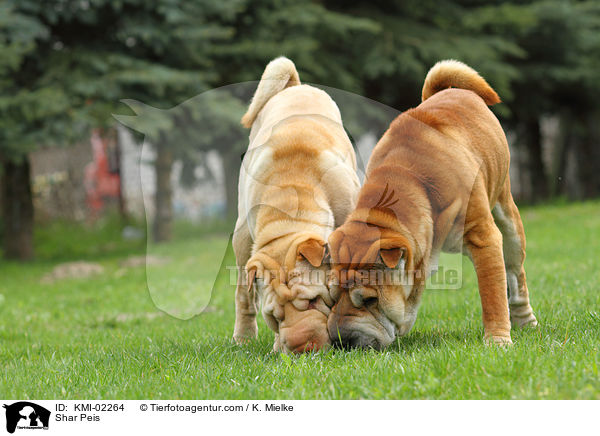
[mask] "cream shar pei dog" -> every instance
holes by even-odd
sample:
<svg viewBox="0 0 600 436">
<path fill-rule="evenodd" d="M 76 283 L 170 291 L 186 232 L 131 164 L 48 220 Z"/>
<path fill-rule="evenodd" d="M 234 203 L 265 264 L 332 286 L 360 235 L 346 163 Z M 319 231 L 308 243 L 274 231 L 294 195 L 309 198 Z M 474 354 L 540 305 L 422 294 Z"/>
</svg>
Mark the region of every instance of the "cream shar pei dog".
<svg viewBox="0 0 600 436">
<path fill-rule="evenodd" d="M 330 344 L 326 323 L 333 303 L 327 285 L 327 266 L 323 264 L 326 253 L 326 241 L 332 231 L 343 222 L 353 208 L 360 185 L 356 172 L 356 158 L 350 141 L 343 127 L 339 108 L 326 92 L 308 85 L 301 85 L 295 66 L 289 59 L 282 57 L 271 61 L 266 68 L 247 112 L 242 119 L 242 124 L 251 129 L 249 147 L 242 164 L 239 183 L 238 218 L 233 243 L 238 270 L 234 339 L 239 343 L 257 336 L 256 314 L 259 303 L 266 323 L 276 334 L 274 350 L 297 352 L 320 350 Z"/>
</svg>

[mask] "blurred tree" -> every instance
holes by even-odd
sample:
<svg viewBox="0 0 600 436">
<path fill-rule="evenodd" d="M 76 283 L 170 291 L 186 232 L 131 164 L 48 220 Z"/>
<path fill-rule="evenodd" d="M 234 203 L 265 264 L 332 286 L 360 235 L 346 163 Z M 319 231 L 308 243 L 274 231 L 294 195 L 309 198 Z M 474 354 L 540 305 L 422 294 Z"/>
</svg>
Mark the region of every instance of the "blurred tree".
<svg viewBox="0 0 600 436">
<path fill-rule="evenodd" d="M 3 247 L 5 257 L 26 260 L 33 256 L 32 239 L 33 215 L 33 203 L 30 184 L 30 170 L 26 152 L 35 146 L 36 137 L 28 129 L 27 122 L 34 126 L 42 118 L 56 119 L 59 114 L 67 109 L 66 100 L 59 89 L 50 86 L 44 90 L 25 90 L 22 85 L 28 78 L 18 73 L 27 58 L 35 49 L 37 38 L 47 37 L 47 29 L 36 19 L 15 11 L 6 3 L 0 3 L 0 164 L 2 165 L 0 187 L 2 191 L 2 218 L 4 230 Z M 54 104 L 38 104 L 37 100 L 44 97 L 54 100 Z"/>
<path fill-rule="evenodd" d="M 573 199 L 593 198 L 600 196 L 600 131 L 599 127 L 600 111 L 600 4 L 596 1 L 579 1 L 573 3 L 568 10 L 569 43 L 563 48 L 568 60 L 559 72 L 560 83 L 552 89 L 551 99 L 555 103 L 554 112 L 561 116 L 561 125 L 563 132 L 563 146 L 558 157 L 559 167 L 554 169 L 554 178 L 560 182 L 554 185 L 554 193 L 566 194 Z M 572 174 L 568 173 L 567 162 L 573 169 Z"/>
<path fill-rule="evenodd" d="M 169 156 L 157 170 L 156 213 L 165 225 L 154 228 L 155 240 L 167 240 L 171 231 L 167 229 L 172 213 L 170 206 L 170 168 L 175 160 L 183 161 L 185 170 L 202 163 L 203 152 L 214 150 L 219 152 L 223 161 L 223 171 L 225 175 L 226 213 L 229 218 L 234 218 L 237 211 L 237 183 L 242 156 L 247 146 L 247 131 L 240 136 L 240 119 L 267 63 L 274 58 L 283 54 L 292 58 L 301 71 L 302 80 L 325 82 L 335 77 L 334 85 L 360 90 L 360 81 L 352 76 L 348 68 L 351 62 L 340 49 L 340 44 L 355 34 L 374 31 L 378 28 L 369 21 L 327 11 L 321 5 L 307 1 L 276 0 L 246 1 L 228 5 L 231 13 L 215 17 L 215 25 L 233 30 L 228 36 L 206 48 L 204 59 L 209 60 L 214 77 L 210 82 L 213 87 L 252 81 L 226 90 L 215 90 L 185 102 L 180 109 L 162 113 L 172 121 L 158 129 L 141 121 L 147 138 L 157 138 L 153 142 L 170 145 L 157 145 L 157 151 Z M 145 109 L 141 115 L 150 119 L 159 113 Z M 133 126 L 138 121 L 121 119 Z M 306 71 L 301 70 L 303 65 L 310 66 Z"/>
<path fill-rule="evenodd" d="M 299 70 L 301 80 L 342 88 L 348 91 L 360 92 L 362 88 L 361 76 L 353 74 L 358 65 L 363 64 L 348 54 L 354 53 L 352 47 L 364 38 L 376 35 L 379 30 L 379 25 L 369 18 L 352 15 L 350 9 L 330 10 L 321 2 L 305 0 L 244 0 L 234 15 L 221 21 L 222 25 L 226 25 L 234 30 L 230 41 L 213 46 L 211 55 L 219 79 L 213 84 L 217 86 L 246 81 L 258 81 L 267 63 L 275 57 L 284 55 L 293 60 Z"/>
<path fill-rule="evenodd" d="M 269 59 L 285 54 L 296 63 L 302 81 L 318 83 L 362 94 L 402 110 L 418 104 L 423 79 L 428 69 L 439 59 L 456 58 L 473 66 L 485 76 L 507 104 L 493 109 L 518 136 L 518 143 L 527 151 L 532 199 L 543 198 L 552 193 L 551 174 L 566 175 L 567 165 L 547 169 L 542 154 L 540 118 L 547 115 L 560 116 L 564 143 L 557 161 L 576 167 L 575 197 L 600 196 L 600 185 L 597 117 L 600 110 L 600 5 L 594 0 L 526 0 L 477 2 L 472 0 L 318 1 L 269 0 L 213 2 L 209 0 L 47 0 L 5 0 L 0 3 L 0 153 L 3 195 L 4 255 L 9 258 L 29 259 L 33 254 L 32 241 L 33 212 L 27 152 L 43 145 L 67 145 L 87 135 L 90 127 L 112 127 L 110 114 L 119 111 L 118 99 L 129 98 L 162 109 L 171 108 L 204 91 L 227 84 L 258 79 Z M 214 119 L 186 104 L 155 122 L 151 129 L 156 149 L 156 217 L 153 230 L 157 240 L 169 239 L 172 201 L 170 187 L 172 162 L 183 159 L 188 176 L 193 163 L 201 165 L 207 151 L 218 149 L 224 159 L 228 214 L 234 214 L 237 176 L 246 141 L 232 140 L 232 122 L 251 95 L 234 93 L 214 103 Z M 189 125 L 213 125 L 210 133 L 201 137 Z M 558 185 L 558 191 L 570 188 Z"/>
<path fill-rule="evenodd" d="M 341 53 L 321 50 L 329 36 L 339 40 L 352 31 L 370 29 L 367 21 L 329 12 L 317 3 L 273 0 L 258 2 L 239 0 L 217 3 L 206 0 L 161 0 L 149 3 L 142 0 L 55 0 L 44 2 L 32 0 L 5 0 L 1 25 L 4 37 L 0 50 L 4 61 L 1 82 L 7 95 L 17 95 L 6 99 L 1 108 L 7 116 L 2 121 L 16 127 L 5 134 L 0 146 L 5 164 L 5 176 L 16 182 L 15 164 L 20 175 L 19 184 L 29 186 L 27 152 L 40 145 L 67 145 L 76 138 L 84 137 L 90 126 L 110 125 L 109 113 L 116 111 L 119 98 L 128 97 L 159 108 L 171 107 L 208 88 L 219 84 L 259 78 L 263 68 L 270 59 L 283 53 L 296 54 L 308 64 L 326 68 L 315 68 L 315 77 L 336 74 L 341 86 L 350 86 L 353 77 L 341 67 L 336 71 L 333 62 L 317 62 L 315 58 L 325 59 L 329 54 L 341 58 Z M 30 189 L 23 192 L 7 193 L 5 204 L 5 257 L 31 258 L 32 211 Z M 170 171 L 176 150 L 160 141 L 169 141 L 165 133 L 156 135 L 156 194 L 157 212 L 154 227 L 155 240 L 169 238 L 171 215 Z M 241 150 L 221 150 L 227 161 L 228 174 L 238 173 Z M 19 206 L 20 216 L 14 214 L 16 198 L 28 206 Z M 15 242 L 16 233 L 8 229 L 20 228 L 21 242 Z M 23 41 L 21 50 L 14 40 Z M 7 189 L 15 184 L 5 182 Z M 227 199 L 231 209 L 233 199 Z"/>
<path fill-rule="evenodd" d="M 172 216 L 171 203 L 171 169 L 174 161 L 180 160 L 184 163 L 185 175 L 192 166 L 201 165 L 206 151 L 217 150 L 221 155 L 225 179 L 226 215 L 230 220 L 237 213 L 237 184 L 241 159 L 247 145 L 247 131 L 241 137 L 239 123 L 248 101 L 267 63 L 277 56 L 285 55 L 296 61 L 303 81 L 333 82 L 335 86 L 360 90 L 360 80 L 352 75 L 349 67 L 353 61 L 344 55 L 341 45 L 352 37 L 358 37 L 362 34 L 376 31 L 377 27 L 370 21 L 329 11 L 320 4 L 308 1 L 277 0 L 243 1 L 223 4 L 227 12 L 213 17 L 213 26 L 232 30 L 224 38 L 197 48 L 202 55 L 202 64 L 192 58 L 182 61 L 181 66 L 210 68 L 212 75 L 209 81 L 212 88 L 252 80 L 251 86 L 242 85 L 228 90 L 215 90 L 184 103 L 179 109 L 161 113 L 169 120 L 158 129 L 140 120 L 140 126 L 148 138 L 157 144 L 156 222 L 154 228 L 154 240 L 160 241 L 169 239 Z M 161 114 L 146 108 L 141 115 L 150 119 Z M 128 125 L 135 126 L 138 121 L 119 118 Z"/>
<path fill-rule="evenodd" d="M 144 134 L 145 140 L 154 145 L 156 155 L 163 157 L 155 160 L 156 177 L 155 208 L 155 218 L 152 229 L 155 242 L 170 240 L 172 234 L 171 225 L 173 217 L 172 194 L 172 168 L 176 160 L 182 162 L 181 185 L 192 188 L 197 181 L 195 171 L 197 167 L 205 168 L 204 182 L 208 182 L 216 189 L 220 182 L 210 169 L 206 161 L 207 152 L 216 151 L 221 154 L 224 194 L 228 218 L 234 219 L 237 208 L 237 183 L 241 158 L 244 148 L 247 144 L 247 133 L 239 122 L 246 108 L 243 102 L 230 91 L 240 91 L 234 86 L 231 90 L 226 87 L 205 92 L 165 111 L 134 100 L 123 100 L 135 112 L 136 116 L 117 115 L 116 118 L 123 124 Z M 234 168 L 229 167 L 230 162 L 234 163 Z"/>
<path fill-rule="evenodd" d="M 427 71 L 439 60 L 452 58 L 460 60 L 474 67 L 485 76 L 503 98 L 511 98 L 511 81 L 519 75 L 518 70 L 504 61 L 507 56 L 523 57 L 526 53 L 515 43 L 501 35 L 472 28 L 471 23 L 481 8 L 480 3 L 467 0 L 458 1 L 437 0 L 356 1 L 349 4 L 339 0 L 327 0 L 324 4 L 334 9 L 353 13 L 372 20 L 380 25 L 381 31 L 347 44 L 347 56 L 361 61 L 352 63 L 351 75 L 362 79 L 365 95 L 401 110 L 416 106 L 420 101 L 421 88 Z"/>
<path fill-rule="evenodd" d="M 600 3 L 592 1 L 544 0 L 538 1 L 505 2 L 480 8 L 472 18 L 470 29 L 494 33 L 519 46 L 526 56 L 507 56 L 505 60 L 520 73 L 512 79 L 512 96 L 506 101 L 511 113 L 503 121 L 517 133 L 517 145 L 527 151 L 526 171 L 527 175 L 528 195 L 524 200 L 531 202 L 543 200 L 560 189 L 552 181 L 558 179 L 567 179 L 565 172 L 569 149 L 577 150 L 572 155 L 577 167 L 576 173 L 587 192 L 579 197 L 600 195 L 599 182 L 593 169 L 600 167 L 600 161 L 591 144 L 600 138 L 591 139 L 594 131 L 588 120 L 598 109 L 598 98 L 600 78 L 599 62 L 600 42 Z M 563 143 L 559 150 L 559 168 L 549 168 L 543 156 L 541 118 L 557 114 L 561 119 Z"/>
<path fill-rule="evenodd" d="M 234 29 L 230 40 L 213 46 L 210 55 L 219 79 L 213 83 L 214 87 L 249 81 L 254 83 L 239 88 L 242 92 L 235 95 L 248 103 L 251 96 L 247 91 L 253 92 L 268 62 L 283 54 L 295 63 L 302 82 L 322 84 L 360 93 L 362 89 L 361 78 L 354 74 L 356 59 L 349 56 L 350 46 L 365 37 L 377 33 L 380 27 L 370 19 L 353 16 L 343 11 L 337 12 L 329 10 L 320 2 L 304 0 L 244 0 L 234 15 L 221 19 L 221 24 Z M 234 217 L 237 210 L 237 180 L 242 155 L 247 146 L 247 140 L 231 142 L 234 147 L 223 151 L 222 155 L 227 173 L 232 179 L 227 190 L 227 214 Z"/>
<path fill-rule="evenodd" d="M 600 152 L 595 144 L 599 142 L 597 125 L 600 85 L 600 5 L 597 1 L 551 0 L 531 0 L 478 2 L 470 0 L 420 0 L 352 2 L 351 6 L 339 0 L 326 0 L 326 6 L 372 19 L 381 25 L 382 31 L 348 46 L 352 58 L 363 60 L 357 64 L 352 75 L 363 78 L 365 95 L 400 109 L 415 106 L 420 101 L 420 91 L 426 72 L 438 60 L 452 58 L 463 61 L 477 69 L 491 83 L 506 104 L 493 108 L 507 128 L 517 133 L 516 145 L 527 151 L 527 161 L 524 169 L 528 202 L 543 200 L 553 192 L 551 172 L 562 180 L 569 179 L 565 173 L 568 154 L 576 167 L 574 196 L 580 198 L 600 195 Z M 542 146 L 541 118 L 559 114 L 565 143 L 558 160 L 559 169 L 546 168 Z"/>
<path fill-rule="evenodd" d="M 176 115 L 176 120 L 184 137 L 181 143 L 193 145 L 182 151 L 183 159 L 182 178 L 188 177 L 183 183 L 195 182 L 194 170 L 199 164 L 205 168 L 205 178 L 214 181 L 215 177 L 211 172 L 205 160 L 208 151 L 217 151 L 221 155 L 225 202 L 226 219 L 233 221 L 237 215 L 237 206 L 238 198 L 237 194 L 240 166 L 248 140 L 247 131 L 240 125 L 240 120 L 246 110 L 246 106 L 242 100 L 236 96 L 237 86 L 220 88 L 208 92 L 186 102 L 182 105 L 180 114 Z"/>
<path fill-rule="evenodd" d="M 91 126 L 111 126 L 111 113 L 117 110 L 119 98 L 127 97 L 137 99 L 156 106 L 171 106 L 205 89 L 217 77 L 203 48 L 228 36 L 232 30 L 218 26 L 216 18 L 235 12 L 237 1 L 231 1 L 224 5 L 206 0 L 162 0 L 151 2 L 140 0 L 56 0 L 41 2 L 34 0 L 4 0 L 0 16 L 0 124 L 0 154 L 4 168 L 4 255 L 8 258 L 28 259 L 33 255 L 32 238 L 33 214 L 27 153 L 40 145 L 68 145 L 87 134 Z M 159 146 L 157 158 L 157 170 L 163 169 L 162 160 L 169 159 Z"/>
</svg>

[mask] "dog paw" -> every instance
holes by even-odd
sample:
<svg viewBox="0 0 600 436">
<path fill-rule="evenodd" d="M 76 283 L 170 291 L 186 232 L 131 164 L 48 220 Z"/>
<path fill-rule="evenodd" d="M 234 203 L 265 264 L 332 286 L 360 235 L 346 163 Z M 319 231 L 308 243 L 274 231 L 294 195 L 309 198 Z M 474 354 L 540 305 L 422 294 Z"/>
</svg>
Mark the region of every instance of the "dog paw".
<svg viewBox="0 0 600 436">
<path fill-rule="evenodd" d="M 275 353 L 286 353 L 287 349 L 282 345 L 280 339 L 280 335 L 277 333 L 276 332 L 273 346 L 273 350 L 271 350 Z"/>
<path fill-rule="evenodd" d="M 497 345 L 503 347 L 509 346 L 513 344 L 512 340 L 511 339 L 509 334 L 508 336 L 502 335 L 490 335 L 485 337 L 484 338 L 484 343 L 487 345 Z"/>
<path fill-rule="evenodd" d="M 242 319 L 236 317 L 236 320 L 234 328 L 233 340 L 239 345 L 247 344 L 254 340 L 258 338 L 258 326 L 255 318 L 248 319 L 240 318 Z"/>
<path fill-rule="evenodd" d="M 238 345 L 244 345 L 248 344 L 254 340 L 256 338 L 245 336 L 233 336 L 233 338 L 234 342 Z"/>
<path fill-rule="evenodd" d="M 511 316 L 511 321 L 512 325 L 516 327 L 523 328 L 528 327 L 533 328 L 537 326 L 538 322 L 534 314 L 532 312 L 528 314 L 523 316 L 514 316 L 516 315 Z"/>
<path fill-rule="evenodd" d="M 236 332 L 234 333 L 233 338 L 236 344 L 240 345 L 244 345 L 249 343 L 253 341 L 257 338 L 258 335 L 256 330 L 254 331 L 246 331 L 242 333 Z"/>
</svg>

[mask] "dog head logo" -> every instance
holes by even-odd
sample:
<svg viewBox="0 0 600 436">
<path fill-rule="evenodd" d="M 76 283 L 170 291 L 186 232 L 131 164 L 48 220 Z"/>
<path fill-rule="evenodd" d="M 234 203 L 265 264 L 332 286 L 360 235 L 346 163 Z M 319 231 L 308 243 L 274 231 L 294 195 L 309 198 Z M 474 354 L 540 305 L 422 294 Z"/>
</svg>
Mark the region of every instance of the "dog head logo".
<svg viewBox="0 0 600 436">
<path fill-rule="evenodd" d="M 10 405 L 2 405 L 6 410 L 6 428 L 9 433 L 14 433 L 17 428 L 22 429 L 48 429 L 50 416 L 51 412 L 45 408 L 34 403 L 28 402 L 17 402 Z"/>
</svg>

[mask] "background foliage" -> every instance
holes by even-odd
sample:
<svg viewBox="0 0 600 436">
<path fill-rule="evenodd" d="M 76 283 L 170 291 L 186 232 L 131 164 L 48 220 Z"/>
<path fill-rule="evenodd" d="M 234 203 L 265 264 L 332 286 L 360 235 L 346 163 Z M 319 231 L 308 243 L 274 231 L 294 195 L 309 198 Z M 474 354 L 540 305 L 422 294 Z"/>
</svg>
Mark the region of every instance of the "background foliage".
<svg viewBox="0 0 600 436">
<path fill-rule="evenodd" d="M 525 156 L 520 173 L 521 202 L 540 202 L 557 195 L 577 199 L 600 196 L 600 130 L 597 126 L 600 91 L 600 5 L 597 1 L 557 0 L 460 0 L 354 1 L 230 0 L 216 3 L 208 0 L 48 0 L 4 0 L 0 2 L 0 158 L 5 174 L 21 171 L 23 181 L 28 179 L 27 153 L 39 147 L 68 146 L 89 135 L 90 128 L 112 128 L 116 124 L 112 114 L 132 115 L 121 99 L 135 100 L 159 109 L 171 109 L 205 91 L 225 85 L 258 79 L 268 61 L 282 54 L 294 60 L 303 81 L 335 87 L 371 98 L 402 111 L 419 103 L 422 81 L 429 68 L 440 59 L 456 58 L 476 68 L 498 92 L 505 103 L 494 108 L 517 149 Z M 176 125 L 188 125 L 207 116 L 183 105 L 179 111 L 154 111 L 155 120 L 145 134 L 157 147 L 157 172 L 170 170 L 173 159 L 201 165 L 204 153 L 228 141 L 226 131 L 196 140 L 192 151 L 175 145 L 194 134 L 181 128 L 176 138 L 160 134 Z M 14 229 L 10 216 L 27 216 L 27 197 L 12 191 L 9 177 L 2 184 L 4 196 L 4 228 Z M 224 128 L 233 125 L 248 96 L 231 95 L 215 100 L 215 116 Z M 243 147 L 220 148 L 228 173 L 235 174 Z M 549 119 L 559 126 L 551 151 L 544 149 L 543 122 Z M 235 201 L 228 199 L 228 214 L 235 214 Z M 167 239 L 171 231 L 167 228 L 155 230 Z M 167 191 L 158 204 L 171 204 Z M 10 257 L 28 257 L 7 251 Z M 20 230 L 31 232 L 26 224 Z M 165 190 L 157 186 L 157 195 Z M 168 225 L 169 214 L 163 214 Z"/>
</svg>

